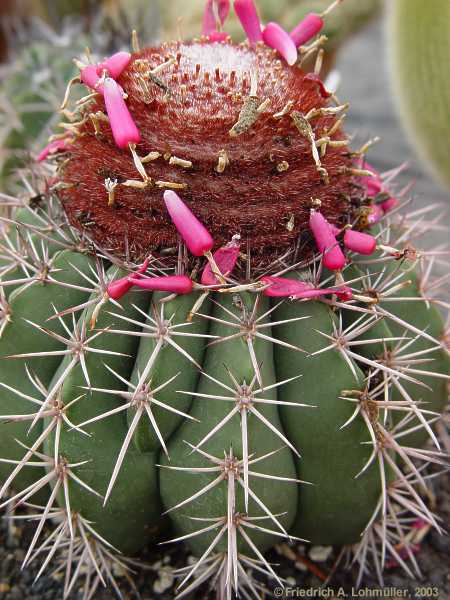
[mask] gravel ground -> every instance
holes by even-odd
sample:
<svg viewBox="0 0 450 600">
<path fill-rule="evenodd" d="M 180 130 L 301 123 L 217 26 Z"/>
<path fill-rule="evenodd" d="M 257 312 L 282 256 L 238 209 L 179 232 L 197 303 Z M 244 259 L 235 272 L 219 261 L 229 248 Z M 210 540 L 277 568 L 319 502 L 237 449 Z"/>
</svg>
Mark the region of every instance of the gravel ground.
<svg viewBox="0 0 450 600">
<path fill-rule="evenodd" d="M 407 159 L 412 167 L 402 178 L 405 183 L 412 176 L 418 180 L 415 190 L 417 204 L 422 205 L 437 201 L 448 201 L 448 195 L 433 182 L 414 158 L 413 150 L 408 146 L 395 113 L 385 70 L 385 51 L 380 23 L 353 40 L 341 54 L 338 66 L 343 80 L 339 95 L 350 100 L 352 106 L 347 126 L 349 131 L 356 131 L 359 140 L 379 134 L 383 141 L 371 151 L 370 159 L 377 168 L 385 171 Z M 43 577 L 31 588 L 36 571 L 32 568 L 24 572 L 19 569 L 33 530 L 28 526 L 14 529 L 12 533 L 7 531 L 7 523 L 2 521 L 0 527 L 0 600 L 61 600 L 61 581 L 56 577 Z M 390 595 L 386 590 L 382 598 L 399 598 L 398 592 L 411 599 L 436 598 L 450 600 L 450 538 L 430 532 L 421 545 L 418 560 L 423 576 L 419 581 L 412 581 L 397 568 L 386 571 L 385 588 L 392 588 Z M 295 587 L 302 588 L 311 594 L 314 587 L 318 598 L 318 590 L 323 583 L 318 575 L 329 575 L 337 556 L 338 549 L 322 549 L 281 545 L 268 557 L 274 562 L 280 563 L 279 574 L 288 580 L 292 592 L 281 597 L 302 597 L 294 591 Z M 164 577 L 164 567 L 183 566 L 187 558 L 178 547 L 163 553 L 157 549 L 141 557 L 150 567 L 137 573 L 133 578 L 142 600 L 171 600 L 174 596 L 173 585 L 163 591 L 164 587 L 172 583 L 171 578 Z M 446 527 L 450 524 L 450 482 L 447 477 L 435 481 L 436 511 Z M 341 586 L 351 597 L 351 587 L 356 573 L 339 568 L 329 583 L 337 595 Z M 379 588 L 376 579 L 368 576 L 362 584 L 376 591 L 362 592 L 358 597 L 364 599 L 375 598 Z M 113 597 L 111 591 L 98 590 L 93 600 L 106 600 Z M 126 592 L 126 581 L 124 598 L 138 597 L 133 591 Z M 207 597 L 206 592 L 199 592 L 194 595 L 197 600 Z M 264 597 L 268 600 L 277 596 L 268 592 Z M 434 595 L 434 588 L 438 589 L 438 595 Z"/>
</svg>

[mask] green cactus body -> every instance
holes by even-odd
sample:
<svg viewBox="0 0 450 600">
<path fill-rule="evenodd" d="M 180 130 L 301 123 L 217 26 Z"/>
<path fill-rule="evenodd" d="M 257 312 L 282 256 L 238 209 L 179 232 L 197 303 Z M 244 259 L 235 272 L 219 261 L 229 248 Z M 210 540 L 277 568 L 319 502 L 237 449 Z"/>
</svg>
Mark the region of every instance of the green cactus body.
<svg viewBox="0 0 450 600">
<path fill-rule="evenodd" d="M 250 409 L 239 411 L 239 394 L 238 389 L 233 395 L 234 381 L 241 386 L 252 386 L 255 391 L 260 387 L 255 381 L 255 374 L 245 335 L 226 341 L 227 337 L 236 334 L 235 328 L 214 320 L 211 325 L 210 334 L 224 339 L 223 343 L 212 345 L 207 349 L 201 379 L 189 414 L 199 422 L 186 421 L 170 441 L 168 449 L 171 461 L 164 460 L 160 476 L 162 498 L 166 509 L 170 509 L 196 493 L 217 478 L 218 473 L 200 473 L 198 477 L 191 473 L 172 471 L 168 465 L 207 468 L 213 464 L 198 452 L 191 453 L 186 441 L 213 456 L 223 460 L 224 452 L 242 458 L 244 450 L 243 445 L 248 444 L 248 453 L 257 459 L 280 449 L 283 443 L 279 437 L 284 435 L 276 404 L 269 404 L 276 399 L 276 391 L 273 387 L 276 382 L 271 343 L 256 339 L 254 346 L 256 359 L 261 366 L 261 377 L 265 386 L 253 401 L 255 409 L 262 415 L 262 419 Z M 279 522 L 286 530 L 290 527 L 296 511 L 297 495 L 296 485 L 281 482 L 283 493 L 268 479 L 250 475 L 249 488 L 268 509 L 264 510 L 250 494 L 248 512 L 256 517 L 287 512 L 286 516 L 279 517 Z M 179 531 L 186 535 L 198 529 L 198 524 L 184 516 L 213 518 L 226 513 L 228 505 L 227 486 L 222 485 L 213 488 L 210 493 L 183 507 L 182 511 L 173 512 L 172 517 Z M 259 462 L 254 471 L 295 480 L 295 469 L 292 455 L 285 449 Z M 247 297 L 238 296 L 222 300 L 213 312 L 213 318 L 228 321 L 232 314 L 241 319 L 244 311 L 253 310 L 247 303 L 255 301 Z M 191 539 L 190 544 L 193 550 L 200 554 L 205 551 L 218 533 L 214 532 L 206 536 Z M 276 535 L 268 533 L 250 532 L 250 537 L 254 538 L 262 552 L 276 541 Z M 244 495 L 241 485 L 236 481 L 236 512 L 245 514 Z M 231 417 L 219 431 L 203 444 L 203 439 L 231 413 Z M 268 309 L 268 302 L 261 302 L 257 316 L 263 315 Z M 222 551 L 226 549 L 226 535 L 216 549 Z M 242 419 L 246 420 L 247 437 L 243 435 Z M 278 431 L 278 435 L 261 420 L 266 420 Z M 274 528 L 274 521 L 267 521 L 266 526 L 269 530 Z M 242 539 L 238 548 L 241 552 L 247 546 Z M 258 396 L 264 397 L 269 403 L 258 403 Z M 230 399 L 221 401 L 224 396 Z"/>
<path fill-rule="evenodd" d="M 207 320 L 196 318 L 192 321 L 188 322 L 189 312 L 193 306 L 192 297 L 180 296 L 161 304 L 161 300 L 165 300 L 168 294 L 154 293 L 153 301 L 152 321 L 148 321 L 151 327 L 150 331 L 144 329 L 143 336 L 147 333 L 152 337 L 142 337 L 131 380 L 133 386 L 139 387 L 139 381 L 150 381 L 152 390 L 164 385 L 157 396 L 157 400 L 170 408 L 155 405 L 152 412 L 160 433 L 160 438 L 154 428 L 149 428 L 147 423 L 140 423 L 134 440 L 141 451 L 156 451 L 161 445 L 160 439 L 166 440 L 185 417 L 191 403 L 189 393 L 195 391 L 199 373 L 199 367 L 202 362 L 208 326 Z M 169 326 L 168 337 L 171 342 L 154 332 L 159 327 L 165 327 L 165 322 Z M 203 311 L 207 313 L 211 306 L 209 302 L 203 304 Z M 129 410 L 129 421 L 133 421 L 134 411 Z M 183 390 L 184 394 L 177 394 L 176 390 Z"/>
<path fill-rule="evenodd" d="M 106 492 L 113 467 L 127 431 L 125 416 L 122 411 L 105 420 L 96 421 L 81 428 L 88 435 L 81 435 L 66 423 L 61 431 L 59 448 L 62 457 L 68 464 L 86 461 L 84 465 L 77 468 L 76 474 L 84 483 L 102 495 L 98 497 L 74 481 L 69 481 L 69 491 L 72 510 L 82 513 L 83 517 L 96 524 L 96 531 L 117 549 L 130 555 L 143 546 L 155 533 L 161 512 L 155 463 L 156 455 L 129 451 L 108 504 L 104 507 L 102 498 Z M 96 352 L 86 352 L 85 365 L 92 390 L 86 389 L 87 385 L 81 364 L 77 364 L 64 379 L 59 398 L 62 404 L 69 407 L 65 415 L 73 424 L 88 421 L 121 406 L 120 390 L 125 393 L 126 389 L 118 377 L 129 378 L 137 348 L 137 337 L 105 333 L 88 345 Z M 129 294 L 116 309 L 125 317 L 135 321 L 139 314 L 138 308 L 146 311 L 149 306 L 149 295 L 137 292 Z M 113 328 L 118 320 L 107 311 L 102 311 L 96 322 L 96 330 Z M 80 317 L 79 328 L 89 328 L 94 308 L 90 308 Z M 54 384 L 67 368 L 72 358 L 68 356 L 60 365 L 53 378 Z M 46 442 L 45 448 L 48 455 L 53 456 L 55 435 Z M 109 272 L 113 277 L 119 273 L 117 267 L 111 267 Z M 64 492 L 60 490 L 61 504 L 65 503 Z M 108 390 L 117 390 L 117 395 L 109 394 Z"/>
<path fill-rule="evenodd" d="M 373 467 L 356 479 L 370 455 L 370 448 L 362 443 L 368 441 L 367 428 L 361 416 L 345 429 L 341 429 L 353 414 L 353 406 L 339 397 L 347 390 L 363 391 L 364 387 L 364 375 L 352 360 L 346 361 L 342 353 L 336 348 L 314 355 L 329 346 L 330 340 L 322 336 L 319 332 L 332 337 L 336 318 L 326 305 L 305 303 L 300 304 L 284 304 L 276 309 L 274 316 L 278 322 L 304 316 L 305 320 L 280 325 L 274 328 L 276 337 L 291 344 L 301 344 L 308 354 L 293 354 L 289 348 L 277 346 L 275 352 L 277 378 L 282 381 L 302 375 L 280 389 L 280 399 L 287 402 L 311 404 L 313 408 L 301 411 L 284 405 L 281 409 L 282 420 L 289 438 L 302 455 L 296 462 L 299 478 L 311 482 L 313 486 L 304 486 L 300 488 L 299 503 L 300 509 L 296 519 L 294 531 L 315 543 L 326 544 L 343 544 L 357 541 L 378 500 L 379 494 L 379 474 Z"/>
<path fill-rule="evenodd" d="M 61 118 L 56 112 L 67 81 L 74 76 L 73 56 L 83 50 L 83 41 L 81 40 L 69 47 L 58 47 L 38 42 L 27 46 L 13 62 L 2 83 L 4 99 L 0 104 L 0 130 L 2 134 L 4 151 L 0 163 L 0 181 L 5 192 L 17 189 L 15 171 L 29 162 L 29 152 L 34 151 L 43 145 L 51 129 Z"/>
<path fill-rule="evenodd" d="M 391 80 L 397 99 L 399 114 L 403 121 L 408 135 L 426 166 L 448 187 L 450 183 L 450 176 L 448 167 L 450 160 L 450 150 L 447 141 L 450 119 L 450 89 L 447 78 L 442 77 L 442 65 L 447 62 L 450 51 L 450 4 L 445 0 L 437 0 L 425 3 L 418 0 L 400 0 L 387 3 L 388 13 L 388 34 L 390 57 Z"/>
<path fill-rule="evenodd" d="M 200 39 L 114 55 L 95 65 L 77 63 L 89 97 L 68 110 L 70 144 L 53 152 L 47 185 L 38 184 L 39 206 L 18 200 L 1 240 L 0 289 L 0 416 L 1 500 L 4 507 L 32 503 L 36 528 L 24 565 L 44 555 L 43 569 L 56 559 L 65 571 L 64 597 L 68 599 L 84 575 L 86 600 L 106 578 L 116 587 L 115 576 L 130 564 L 118 552 L 133 554 L 154 543 L 184 542 L 195 556 L 193 564 L 181 569 L 180 598 L 190 595 L 210 580 L 218 598 L 258 597 L 259 583 L 250 575 L 253 570 L 281 583 L 264 553 L 281 540 L 302 539 L 316 544 L 341 546 L 360 566 L 359 584 L 373 563 L 380 578 L 383 564 L 398 559 L 409 574 L 417 573 L 414 537 L 430 526 L 441 532 L 440 524 L 421 496 L 427 480 L 424 463 L 446 464 L 434 426 L 446 406 L 449 365 L 439 279 L 433 280 L 430 255 L 414 244 L 435 225 L 426 215 L 391 210 L 398 200 L 386 194 L 383 176 L 365 167 L 364 151 L 352 152 L 341 125 L 347 104 L 338 105 L 316 73 L 304 73 L 300 63 L 319 49 L 320 39 L 307 38 L 296 50 L 276 25 L 259 33 L 250 2 L 235 2 L 250 43 L 235 44 L 217 29 L 228 3 L 207 2 L 205 22 L 212 29 Z M 312 14 L 307 25 L 322 26 L 322 17 Z M 423 447 L 429 439 L 437 448 Z"/>
<path fill-rule="evenodd" d="M 59 352 L 66 349 L 61 341 L 50 336 L 38 328 L 45 328 L 59 335 L 64 334 L 64 328 L 58 320 L 46 321 L 55 314 L 54 308 L 61 311 L 85 300 L 87 295 L 85 291 L 68 288 L 57 284 L 62 281 L 69 285 L 78 286 L 83 285 L 84 279 L 73 267 L 77 267 L 82 273 L 88 274 L 89 268 L 93 263 L 90 257 L 68 251 L 62 251 L 53 261 L 55 283 L 38 281 L 18 289 L 11 295 L 9 306 L 9 321 L 3 331 L 0 343 L 2 362 L 2 384 L 0 390 L 3 415 L 28 414 L 33 412 L 34 404 L 23 399 L 22 394 L 35 399 L 37 391 L 27 372 L 36 374 L 43 386 L 48 386 L 61 358 Z M 15 442 L 16 438 L 23 443 L 32 445 L 42 432 L 42 423 L 38 421 L 33 431 L 27 435 L 31 421 L 19 421 L 10 424 L 3 432 L 0 441 L 2 457 L 12 460 L 21 460 L 24 449 Z M 15 484 L 21 487 L 32 483 L 35 479 L 34 469 L 23 469 L 19 474 Z M 53 356 L 43 358 L 36 356 L 27 358 L 6 360 L 9 356 L 27 353 L 40 353 L 49 351 Z M 2 479 L 6 479 L 12 470 L 9 464 L 1 464 L 0 469 Z"/>
</svg>

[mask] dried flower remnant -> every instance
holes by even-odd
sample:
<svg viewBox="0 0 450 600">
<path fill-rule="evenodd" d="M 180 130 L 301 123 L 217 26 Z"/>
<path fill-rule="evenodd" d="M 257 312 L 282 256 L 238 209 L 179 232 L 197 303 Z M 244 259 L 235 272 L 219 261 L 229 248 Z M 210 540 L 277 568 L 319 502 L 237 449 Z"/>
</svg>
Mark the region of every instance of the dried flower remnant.
<svg viewBox="0 0 450 600">
<path fill-rule="evenodd" d="M 128 275 L 118 279 L 110 282 L 107 286 L 107 293 L 109 297 L 115 300 L 121 299 L 124 295 L 130 291 L 133 286 L 133 284 L 130 280 L 131 277 L 136 278 L 145 274 L 148 268 L 150 263 L 150 259 L 148 257 L 143 263 L 137 270 L 136 272 L 131 275 Z"/>
<path fill-rule="evenodd" d="M 240 249 L 239 236 L 234 236 L 234 239 L 224 247 L 219 249 L 213 253 L 213 259 L 220 273 L 226 278 L 233 270 L 239 257 Z M 217 285 L 221 283 L 217 276 L 213 272 L 213 268 L 210 263 L 207 263 L 202 271 L 201 280 L 202 285 L 208 286 Z"/>
</svg>

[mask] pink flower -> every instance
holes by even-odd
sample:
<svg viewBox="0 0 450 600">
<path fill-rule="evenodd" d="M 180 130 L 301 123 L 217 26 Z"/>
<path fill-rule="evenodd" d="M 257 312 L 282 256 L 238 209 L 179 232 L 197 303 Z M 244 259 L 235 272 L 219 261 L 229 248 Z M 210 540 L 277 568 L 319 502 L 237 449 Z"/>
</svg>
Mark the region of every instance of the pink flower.
<svg viewBox="0 0 450 600">
<path fill-rule="evenodd" d="M 372 226 L 376 224 L 381 220 L 384 215 L 383 211 L 380 205 L 378 204 L 372 204 L 370 207 L 370 211 L 368 217 L 368 222 L 369 226 Z"/>
<path fill-rule="evenodd" d="M 127 107 L 123 97 L 123 91 L 113 78 L 106 78 L 104 84 L 104 96 L 106 109 L 109 119 L 114 139 L 119 148 L 126 148 L 130 144 L 138 144 L 141 140 L 140 134 Z"/>
<path fill-rule="evenodd" d="M 46 160 L 48 156 L 56 153 L 66 151 L 70 149 L 70 143 L 67 138 L 55 140 L 46 145 L 41 151 L 38 155 L 36 159 L 38 162 L 42 162 Z"/>
<path fill-rule="evenodd" d="M 323 254 L 323 265 L 330 270 L 340 270 L 345 266 L 346 260 L 344 255 L 332 231 L 331 226 L 321 213 L 313 210 L 312 209 L 309 223 L 319 251 Z"/>
<path fill-rule="evenodd" d="M 391 197 L 385 201 L 381 203 L 381 208 L 384 214 L 388 213 L 399 205 L 399 201 L 396 197 Z"/>
<path fill-rule="evenodd" d="M 240 20 L 246 34 L 250 43 L 253 45 L 262 40 L 261 24 L 254 1 L 255 0 L 234 0 L 234 8 L 237 15 Z"/>
<path fill-rule="evenodd" d="M 212 41 L 221 41 L 229 35 L 220 31 L 223 26 L 229 14 L 230 8 L 230 0 L 207 0 L 204 12 L 203 20 L 202 35 L 210 37 Z M 216 17 L 220 20 L 217 22 Z"/>
<path fill-rule="evenodd" d="M 322 17 L 315 13 L 310 13 L 292 30 L 290 36 L 297 48 L 303 45 L 320 32 L 324 24 L 324 21 Z"/>
<path fill-rule="evenodd" d="M 117 52 L 97 65 L 96 69 L 97 73 L 100 77 L 103 75 L 104 70 L 106 70 L 108 75 L 113 79 L 117 79 L 128 65 L 131 60 L 131 54 L 127 52 Z"/>
<path fill-rule="evenodd" d="M 234 268 L 238 258 L 240 250 L 240 243 L 234 240 L 222 248 L 218 249 L 213 255 L 214 261 L 222 275 L 226 276 L 230 274 Z M 207 263 L 201 275 L 201 283 L 207 286 L 221 283 L 217 277 L 213 272 L 211 263 Z"/>
<path fill-rule="evenodd" d="M 213 42 L 222 42 L 229 38 L 229 34 L 225 32 L 224 32 L 215 31 L 208 35 L 210 41 Z"/>
<path fill-rule="evenodd" d="M 129 280 L 130 276 L 129 275 L 122 278 L 116 280 L 109 283 L 107 287 L 107 294 L 111 299 L 118 300 L 124 296 L 131 289 L 133 285 Z M 133 276 L 137 277 L 145 273 L 148 267 L 149 263 L 148 257 L 144 262 L 139 268 Z"/>
<path fill-rule="evenodd" d="M 374 173 L 374 177 L 364 176 L 360 178 L 361 182 L 365 189 L 368 197 L 374 198 L 381 193 L 389 195 L 390 197 L 379 205 L 382 208 L 376 210 L 376 217 L 379 221 L 382 215 L 387 213 L 397 207 L 399 203 L 398 199 L 390 195 L 388 188 L 384 185 L 382 177 L 376 169 L 370 164 L 360 159 L 357 164 L 358 167 L 366 169 Z"/>
<path fill-rule="evenodd" d="M 210 234 L 204 226 L 196 217 L 176 193 L 171 190 L 166 190 L 164 194 L 165 205 L 174 224 L 190 252 L 196 256 L 202 256 L 206 253 L 211 251 L 214 243 Z"/>
<path fill-rule="evenodd" d="M 80 74 L 80 79 L 85 85 L 93 90 L 103 94 L 103 86 L 96 87 L 100 79 L 97 69 L 97 65 L 89 65 L 81 69 Z"/>
<path fill-rule="evenodd" d="M 362 159 L 357 160 L 357 166 L 358 168 L 367 170 L 373 173 L 375 175 L 371 176 L 367 175 L 360 177 L 360 183 L 365 189 L 368 196 L 373 198 L 383 191 L 383 182 L 381 176 L 377 170 L 371 164 Z"/>
<path fill-rule="evenodd" d="M 377 243 L 376 239 L 372 235 L 365 233 L 348 229 L 344 233 L 344 244 L 346 248 L 354 252 L 365 255 L 369 255 L 373 254 L 376 249 Z"/>
<path fill-rule="evenodd" d="M 174 276 L 168 276 L 148 278 L 143 278 L 129 277 L 129 282 L 134 285 L 146 290 L 156 291 L 160 291 L 178 294 L 189 294 L 193 288 L 193 282 L 188 276 L 176 275 Z"/>
<path fill-rule="evenodd" d="M 297 50 L 295 45 L 288 33 L 276 23 L 270 21 L 265 28 L 262 35 L 264 43 L 268 46 L 277 50 L 287 63 L 291 66 L 296 63 L 298 56 Z"/>
</svg>

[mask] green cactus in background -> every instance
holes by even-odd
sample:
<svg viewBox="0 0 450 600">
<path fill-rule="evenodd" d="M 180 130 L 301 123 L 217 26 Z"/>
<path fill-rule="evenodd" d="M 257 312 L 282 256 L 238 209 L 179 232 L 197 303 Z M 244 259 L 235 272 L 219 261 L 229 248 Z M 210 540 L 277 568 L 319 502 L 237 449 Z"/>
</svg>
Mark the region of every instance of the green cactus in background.
<svg viewBox="0 0 450 600">
<path fill-rule="evenodd" d="M 315 73 L 304 73 L 301 60 L 319 50 L 320 16 L 314 15 L 300 26 L 298 46 L 279 26 L 262 30 L 251 0 L 236 0 L 235 7 L 249 40 L 238 45 L 215 28 L 226 19 L 227 1 L 206 3 L 206 16 L 212 23 L 202 39 L 119 53 L 97 63 L 78 63 L 79 76 L 69 89 L 66 134 L 40 154 L 47 164 L 33 166 L 33 176 L 17 199 L 3 195 L 9 216 L 3 217 L 0 244 L 0 420 L 4 423 L 0 440 L 1 507 L 31 506 L 36 529 L 23 564 L 43 558 L 39 576 L 52 563 L 65 574 L 63 597 L 70 597 L 85 576 L 84 597 L 89 599 L 102 582 L 116 589 L 116 568 L 128 568 L 125 558 L 156 542 L 184 542 L 196 560 L 179 571 L 178 598 L 209 583 L 219 599 L 258 597 L 262 585 L 253 571 L 283 585 L 264 553 L 282 539 L 338 546 L 358 565 L 356 584 L 373 568 L 381 581 L 386 561 L 397 561 L 411 577 L 418 574 L 414 532 L 424 527 L 443 528 L 422 497 L 427 484 L 426 464 L 447 464 L 434 428 L 448 401 L 449 364 L 440 277 L 432 274 L 435 255 L 422 249 L 420 238 L 432 232 L 434 221 L 427 211 L 414 211 L 392 184 L 395 171 L 381 176 L 364 160 L 368 144 L 354 151 L 341 125 L 348 105 L 340 104 L 319 78 L 320 54 Z"/>
<path fill-rule="evenodd" d="M 57 113 L 67 81 L 76 74 L 73 59 L 74 53 L 80 52 L 82 47 L 66 49 L 62 47 L 54 48 L 45 43 L 37 43 L 25 48 L 8 69 L 3 80 L 0 101 L 0 133 L 2 144 L 2 151 L 0 157 L 0 179 L 3 189 L 10 189 L 16 168 L 29 164 L 29 153 L 38 149 L 45 143 L 52 129 L 60 119 Z"/>
<path fill-rule="evenodd" d="M 437 0 L 425 3 L 419 0 L 387 2 L 391 79 L 398 103 L 398 111 L 409 137 L 424 163 L 445 186 L 450 187 L 450 148 L 448 142 L 448 134 L 450 126 L 450 88 L 445 77 L 441 77 L 450 53 L 450 4 L 445 0 Z"/>
</svg>

